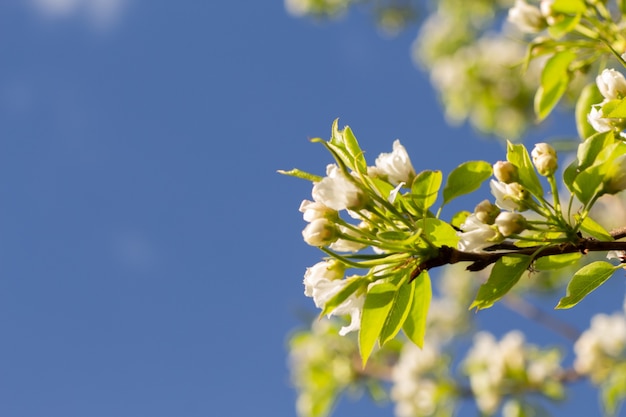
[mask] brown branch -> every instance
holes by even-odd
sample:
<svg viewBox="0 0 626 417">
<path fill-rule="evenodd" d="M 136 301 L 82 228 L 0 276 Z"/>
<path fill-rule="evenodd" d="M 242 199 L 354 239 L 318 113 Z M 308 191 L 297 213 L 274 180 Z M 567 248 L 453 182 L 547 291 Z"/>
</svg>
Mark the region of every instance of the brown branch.
<svg viewBox="0 0 626 417">
<path fill-rule="evenodd" d="M 503 257 L 521 255 L 532 256 L 536 259 L 547 256 L 580 252 L 584 254 L 595 251 L 626 250 L 626 242 L 614 241 L 599 241 L 595 239 L 581 237 L 578 242 L 570 242 L 550 245 L 519 248 L 507 243 L 494 246 L 485 250 L 496 249 L 496 252 L 464 252 L 445 245 L 440 248 L 436 256 L 422 262 L 412 271 L 411 280 L 415 278 L 422 272 L 430 269 L 448 264 L 454 264 L 460 262 L 472 262 L 466 269 L 470 271 L 479 271 L 494 263 Z M 616 229 L 609 234 L 615 239 L 620 239 L 626 237 L 626 227 Z"/>
</svg>

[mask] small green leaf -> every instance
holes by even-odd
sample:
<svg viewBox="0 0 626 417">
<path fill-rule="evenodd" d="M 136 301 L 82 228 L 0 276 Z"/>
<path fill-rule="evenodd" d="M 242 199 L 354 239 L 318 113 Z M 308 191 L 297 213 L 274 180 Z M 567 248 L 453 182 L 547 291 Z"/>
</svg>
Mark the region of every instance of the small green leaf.
<svg viewBox="0 0 626 417">
<path fill-rule="evenodd" d="M 413 280 L 410 285 L 414 286 L 413 299 L 411 304 L 410 311 L 403 325 L 403 331 L 408 338 L 419 347 L 423 347 L 426 328 L 426 320 L 432 296 L 432 289 L 429 275 L 427 271 L 423 271 L 420 275 Z"/>
<path fill-rule="evenodd" d="M 574 253 L 571 253 L 547 256 L 536 259 L 533 265 L 534 268 L 541 271 L 546 270 L 550 270 L 559 269 L 573 264 L 579 260 L 582 256 L 582 254 L 578 252 Z"/>
<path fill-rule="evenodd" d="M 385 324 L 393 303 L 397 290 L 396 285 L 389 283 L 381 283 L 371 287 L 368 291 L 363 306 L 359 336 L 359 349 L 364 367 L 374 348 L 376 342 Z"/>
<path fill-rule="evenodd" d="M 422 235 L 433 244 L 439 247 L 443 246 L 456 247 L 459 240 L 459 237 L 456 230 L 449 224 L 436 218 L 426 218 L 416 221 L 416 228 L 422 229 Z"/>
<path fill-rule="evenodd" d="M 314 182 L 318 182 L 322 180 L 322 177 L 317 175 L 312 174 L 302 171 L 298 169 L 293 169 L 288 171 L 282 170 L 278 170 L 277 172 L 281 174 L 290 176 L 303 179 Z"/>
<path fill-rule="evenodd" d="M 381 331 L 379 338 L 379 342 L 381 346 L 394 338 L 401 328 L 405 321 L 410 311 L 411 304 L 413 299 L 414 287 L 411 282 L 400 285 L 395 295 L 392 307 L 385 323 Z"/>
<path fill-rule="evenodd" d="M 602 191 L 603 187 L 604 174 L 606 170 L 605 164 L 593 166 L 579 173 L 575 178 L 572 187 L 574 193 L 581 203 L 586 204 Z"/>
<path fill-rule="evenodd" d="M 566 292 L 566 296 L 561 299 L 555 309 L 568 309 L 576 305 L 585 297 L 606 281 L 613 273 L 617 269 L 621 268 L 621 266 L 616 266 L 604 261 L 596 261 L 583 267 L 575 273 L 568 285 Z"/>
<path fill-rule="evenodd" d="M 540 121 L 546 118 L 559 101 L 567 89 L 570 79 L 569 64 L 576 58 L 576 54 L 570 50 L 566 50 L 554 54 L 546 63 L 542 72 L 540 86 L 536 92 L 534 106 L 536 115 Z"/>
<path fill-rule="evenodd" d="M 478 189 L 482 183 L 492 175 L 492 165 L 484 161 L 468 161 L 455 168 L 448 176 L 443 192 L 444 205 L 453 199 L 459 196 L 470 193 Z"/>
<path fill-rule="evenodd" d="M 535 170 L 527 150 L 524 145 L 507 142 L 507 160 L 518 167 L 519 183 L 527 189 L 532 194 L 539 197 L 543 197 L 543 190 L 538 176 Z"/>
<path fill-rule="evenodd" d="M 616 416 L 623 401 L 626 397 L 626 364 L 622 363 L 612 368 L 609 376 L 601 383 L 601 399 L 607 416 Z"/>
<path fill-rule="evenodd" d="M 575 111 L 577 131 L 581 139 L 584 140 L 597 133 L 589 123 L 587 117 L 593 104 L 600 103 L 603 99 L 603 98 L 598 89 L 595 82 L 594 82 L 587 85 L 583 88 L 577 101 Z"/>
<path fill-rule="evenodd" d="M 450 225 L 459 229 L 461 226 L 471 214 L 469 211 L 460 211 L 453 215 L 452 219 L 450 221 Z"/>
<path fill-rule="evenodd" d="M 527 256 L 502 256 L 495 264 L 487 281 L 479 288 L 478 293 L 470 308 L 484 309 L 490 307 L 507 293 L 519 280 L 531 263 L 531 257 Z"/>
<path fill-rule="evenodd" d="M 442 181 L 442 175 L 441 171 L 435 171 L 427 170 L 419 173 L 414 180 L 411 189 L 411 196 L 416 205 L 425 213 L 436 201 Z"/>
<path fill-rule="evenodd" d="M 332 313 L 332 311 L 340 305 L 349 297 L 353 294 L 360 289 L 364 287 L 369 283 L 369 279 L 361 276 L 354 276 L 345 279 L 349 282 L 338 292 L 326 302 L 320 316 L 323 316 Z"/>
<path fill-rule="evenodd" d="M 587 7 L 584 0 L 555 0 L 552 4 L 551 8 L 553 12 L 568 14 L 584 13 L 587 9 Z"/>
<path fill-rule="evenodd" d="M 614 239 L 606 229 L 589 217 L 586 217 L 583 221 L 581 225 L 581 229 L 588 234 L 598 240 L 603 241 L 613 241 Z M 577 220 L 579 220 L 578 217 L 577 215 Z"/>
<path fill-rule="evenodd" d="M 581 14 L 577 14 L 569 16 L 564 15 L 559 21 L 552 25 L 548 26 L 548 31 L 550 35 L 553 39 L 559 39 L 576 28 L 581 19 Z"/>
<path fill-rule="evenodd" d="M 352 157 L 354 161 L 355 171 L 362 173 L 367 173 L 367 165 L 364 156 L 363 152 L 360 147 L 357 140 L 349 126 L 346 126 L 344 129 L 343 134 L 345 146 L 348 152 Z"/>
</svg>

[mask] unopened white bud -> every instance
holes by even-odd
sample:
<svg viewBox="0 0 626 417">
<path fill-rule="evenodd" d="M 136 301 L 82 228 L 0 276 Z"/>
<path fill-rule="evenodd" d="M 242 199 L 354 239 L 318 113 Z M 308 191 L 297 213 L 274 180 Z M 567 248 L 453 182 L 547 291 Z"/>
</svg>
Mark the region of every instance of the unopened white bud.
<svg viewBox="0 0 626 417">
<path fill-rule="evenodd" d="M 503 212 L 498 215 L 495 221 L 497 227 L 499 232 L 505 237 L 507 237 L 513 234 L 517 234 L 525 230 L 527 224 L 525 219 L 522 215 L 518 213 L 508 212 Z"/>
<path fill-rule="evenodd" d="M 476 206 L 474 210 L 474 213 L 477 219 L 483 223 L 488 224 L 493 224 L 496 218 L 500 213 L 500 209 L 496 205 L 492 204 L 489 200 L 484 200 Z"/>
<path fill-rule="evenodd" d="M 326 218 L 319 218 L 314 220 L 306 226 L 302 233 L 304 239 L 307 244 L 318 247 L 326 246 L 337 240 L 338 236 L 336 225 Z"/>
<path fill-rule="evenodd" d="M 540 143 L 535 145 L 535 147 L 531 153 L 532 158 L 535 166 L 540 175 L 544 176 L 548 176 L 553 175 L 558 167 L 556 152 L 553 147 L 546 143 Z"/>
<path fill-rule="evenodd" d="M 626 78 L 619 72 L 613 69 L 604 69 L 600 75 L 596 77 L 596 83 L 599 90 L 603 97 L 608 100 L 620 99 L 626 96 Z"/>
<path fill-rule="evenodd" d="M 510 183 L 518 181 L 518 169 L 515 165 L 510 162 L 506 161 L 497 161 L 493 166 L 493 171 L 495 178 L 504 183 Z"/>
<path fill-rule="evenodd" d="M 538 33 L 546 27 L 546 21 L 539 8 L 528 4 L 523 0 L 516 0 L 514 8 L 509 9 L 508 16 L 508 20 L 516 26 L 523 32 L 528 33 Z"/>
</svg>

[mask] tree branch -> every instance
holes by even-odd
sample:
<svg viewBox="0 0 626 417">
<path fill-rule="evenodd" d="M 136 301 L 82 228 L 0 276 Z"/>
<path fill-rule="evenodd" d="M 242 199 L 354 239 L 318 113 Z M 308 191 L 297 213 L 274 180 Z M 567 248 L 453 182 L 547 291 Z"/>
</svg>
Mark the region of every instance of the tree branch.
<svg viewBox="0 0 626 417">
<path fill-rule="evenodd" d="M 626 242 L 621 241 L 599 241 L 595 239 L 581 237 L 577 243 L 570 242 L 552 245 L 525 247 L 520 248 L 514 245 L 505 243 L 494 246 L 485 250 L 498 250 L 494 252 L 464 252 L 448 246 L 442 246 L 435 257 L 428 259 L 416 266 L 411 275 L 411 281 L 422 272 L 430 269 L 448 264 L 454 264 L 460 262 L 472 262 L 466 269 L 470 271 L 479 271 L 494 263 L 505 256 L 518 255 L 532 256 L 536 259 L 547 256 L 580 252 L 584 254 L 595 251 L 626 250 Z M 620 239 L 626 237 L 626 227 L 613 230 L 610 234 L 615 239 Z"/>
</svg>

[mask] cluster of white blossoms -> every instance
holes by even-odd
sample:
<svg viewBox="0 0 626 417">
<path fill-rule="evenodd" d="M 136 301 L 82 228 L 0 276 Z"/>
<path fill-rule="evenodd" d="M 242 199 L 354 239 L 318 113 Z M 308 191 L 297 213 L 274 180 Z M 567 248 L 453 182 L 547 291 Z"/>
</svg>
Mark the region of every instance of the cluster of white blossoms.
<svg viewBox="0 0 626 417">
<path fill-rule="evenodd" d="M 532 226 L 520 212 L 532 209 L 540 215 L 545 215 L 544 211 L 537 209 L 538 205 L 526 188 L 519 183 L 518 167 L 509 161 L 500 161 L 493 165 L 493 172 L 496 179 L 492 179 L 490 183 L 491 192 L 495 198 L 495 205 L 486 199 L 476 206 L 473 213 L 469 215 L 460 227 L 462 231 L 458 233 L 461 239 L 458 244 L 459 249 L 466 252 L 479 252 L 502 241 L 507 238 L 514 238 Z M 548 177 L 553 176 L 558 166 L 556 151 L 549 145 L 545 143 L 538 143 L 531 153 L 533 162 L 540 175 Z"/>
<path fill-rule="evenodd" d="M 604 99 L 602 102 L 592 105 L 591 109 L 587 117 L 589 123 L 596 132 L 607 132 L 612 130 L 616 130 L 620 131 L 624 129 L 624 120 L 617 118 L 611 118 L 603 112 L 603 106 L 608 103 L 614 100 L 620 100 L 626 98 L 626 78 L 619 72 L 613 69 L 604 69 L 602 73 L 596 78 L 596 84 L 600 92 Z"/>
<path fill-rule="evenodd" d="M 432 416 L 438 408 L 445 404 L 444 397 L 446 392 L 445 383 L 439 374 L 446 365 L 439 350 L 427 344 L 421 349 L 412 344 L 405 344 L 397 364 L 393 367 L 392 379 L 393 385 L 391 391 L 391 398 L 396 403 L 395 412 L 397 417 Z"/>
<path fill-rule="evenodd" d="M 548 25 L 547 19 L 552 16 L 551 5 L 554 0 L 542 0 L 539 7 L 527 3 L 523 0 L 516 0 L 514 7 L 510 8 L 508 14 L 508 21 L 514 24 L 521 32 L 533 34 L 540 32 L 545 29 Z"/>
<path fill-rule="evenodd" d="M 510 394 L 520 395 L 525 392 L 540 392 L 551 398 L 559 398 L 563 393 L 563 387 L 558 378 L 561 369 L 560 362 L 561 358 L 559 352 L 553 349 L 541 350 L 535 346 L 526 344 L 523 333 L 516 331 L 510 331 L 498 342 L 492 334 L 485 332 L 476 333 L 473 346 L 469 351 L 464 363 L 464 368 L 469 377 L 471 389 L 480 411 L 486 415 L 491 415 L 496 412 L 503 398 Z"/>
<path fill-rule="evenodd" d="M 354 175 L 347 176 L 335 163 L 327 166 L 326 176 L 313 185 L 312 193 L 313 201 L 305 200 L 301 203 L 300 210 L 308 224 L 302 232 L 304 240 L 310 245 L 318 247 L 326 247 L 337 252 L 356 252 L 367 247 L 367 236 L 361 236 L 372 226 L 369 222 L 370 213 L 367 209 L 369 204 L 376 204 L 369 199 L 361 179 Z M 305 295 L 313 298 L 317 307 L 323 309 L 327 302 L 349 283 L 349 277 L 344 279 L 345 266 L 337 260 L 325 260 L 307 269 L 304 277 Z M 396 187 L 390 194 L 397 193 L 400 188 L 406 184 L 410 184 L 415 176 L 415 172 L 405 147 L 396 139 L 391 153 L 383 153 L 375 160 L 375 166 L 367 168 L 368 176 L 381 179 Z M 344 335 L 360 328 L 360 318 L 365 294 L 352 294 L 327 316 L 336 316 L 351 315 L 351 323 L 340 330 L 340 334 Z M 360 220 L 359 224 L 351 224 L 339 217 L 344 210 L 352 220 Z"/>
<path fill-rule="evenodd" d="M 596 383 L 602 382 L 613 369 L 617 363 L 622 363 L 626 361 L 626 316 L 623 312 L 610 315 L 602 314 L 598 314 L 592 318 L 590 328 L 581 335 L 574 346 L 574 350 L 576 357 L 574 364 L 575 370 L 580 374 L 589 376 Z"/>
</svg>

